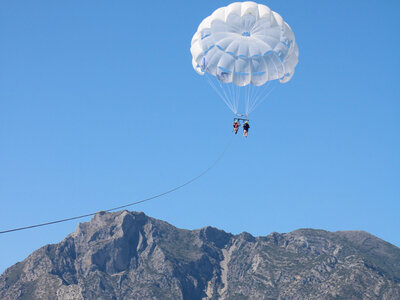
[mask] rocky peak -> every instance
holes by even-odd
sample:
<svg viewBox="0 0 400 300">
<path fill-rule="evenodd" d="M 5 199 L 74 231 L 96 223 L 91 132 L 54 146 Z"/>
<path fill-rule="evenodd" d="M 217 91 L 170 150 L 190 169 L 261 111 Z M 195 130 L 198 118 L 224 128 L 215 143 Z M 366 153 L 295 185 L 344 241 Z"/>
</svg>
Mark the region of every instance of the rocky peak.
<svg viewBox="0 0 400 300">
<path fill-rule="evenodd" d="M 58 244 L 47 245 L 36 251 L 23 261 L 7 269 L 0 277 L 0 299 L 389 299 L 400 299 L 400 249 L 365 232 L 358 231 L 334 232 L 310 229 L 302 229 L 282 234 L 274 232 L 264 237 L 255 237 L 246 232 L 234 235 L 210 226 L 197 230 L 179 229 L 163 221 L 149 217 L 141 212 L 120 211 L 113 213 L 98 212 L 89 222 L 79 224 L 75 231 Z"/>
</svg>

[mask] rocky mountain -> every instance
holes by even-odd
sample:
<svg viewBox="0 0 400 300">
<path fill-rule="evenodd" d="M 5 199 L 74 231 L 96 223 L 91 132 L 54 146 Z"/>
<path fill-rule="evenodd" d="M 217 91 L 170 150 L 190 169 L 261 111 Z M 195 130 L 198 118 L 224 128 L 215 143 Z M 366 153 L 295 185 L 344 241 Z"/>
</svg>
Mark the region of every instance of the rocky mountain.
<svg viewBox="0 0 400 300">
<path fill-rule="evenodd" d="M 363 231 L 329 232 L 321 230 L 302 229 L 286 234 L 273 233 L 264 237 L 254 237 L 247 233 L 235 235 L 210 227 L 192 231 L 177 228 L 165 222 L 149 217 L 142 213 L 122 211 L 113 213 L 97 213 L 90 222 L 79 224 L 75 232 L 69 235 L 60 243 L 42 247 L 23 261 L 7 269 L 0 277 L 0 299 L 195 299 L 347 299 L 400 299 L 400 249 Z"/>
</svg>

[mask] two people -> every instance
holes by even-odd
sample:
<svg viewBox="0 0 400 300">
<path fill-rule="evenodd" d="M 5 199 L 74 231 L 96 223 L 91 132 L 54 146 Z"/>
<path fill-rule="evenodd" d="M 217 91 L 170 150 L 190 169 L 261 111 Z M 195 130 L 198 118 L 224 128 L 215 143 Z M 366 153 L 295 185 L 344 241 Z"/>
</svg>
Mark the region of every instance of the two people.
<svg viewBox="0 0 400 300">
<path fill-rule="evenodd" d="M 246 137 L 247 137 L 248 131 L 250 127 L 249 123 L 247 122 L 249 121 L 245 121 L 243 125 L 243 136 Z M 233 124 L 233 126 L 235 134 L 237 134 L 238 130 L 240 126 L 240 122 L 237 120 L 235 120 Z"/>
</svg>

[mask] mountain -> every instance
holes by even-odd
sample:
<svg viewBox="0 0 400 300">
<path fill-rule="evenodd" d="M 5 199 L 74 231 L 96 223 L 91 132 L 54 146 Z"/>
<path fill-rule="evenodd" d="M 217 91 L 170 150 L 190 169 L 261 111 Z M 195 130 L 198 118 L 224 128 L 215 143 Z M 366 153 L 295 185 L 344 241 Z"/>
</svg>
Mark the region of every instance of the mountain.
<svg viewBox="0 0 400 300">
<path fill-rule="evenodd" d="M 284 234 L 272 233 L 264 237 L 254 237 L 248 233 L 234 235 L 212 227 L 195 230 L 179 229 L 163 221 L 149 217 L 140 212 L 121 211 L 113 213 L 100 212 L 89 222 L 79 224 L 76 231 L 57 244 L 47 245 L 32 253 L 29 257 L 9 268 L 0 277 L 0 299 L 199 299 L 325 299 L 400 299 L 400 249 L 363 231 L 330 232 L 321 230 L 303 229 Z"/>
</svg>

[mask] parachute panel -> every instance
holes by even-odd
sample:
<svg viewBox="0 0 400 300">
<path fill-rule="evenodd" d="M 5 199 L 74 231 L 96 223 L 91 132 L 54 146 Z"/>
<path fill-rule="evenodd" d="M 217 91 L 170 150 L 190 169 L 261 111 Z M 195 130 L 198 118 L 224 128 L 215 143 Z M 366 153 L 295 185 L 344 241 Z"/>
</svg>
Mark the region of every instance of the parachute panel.
<svg viewBox="0 0 400 300">
<path fill-rule="evenodd" d="M 272 81 L 283 83 L 288 82 L 293 76 L 298 60 L 299 52 L 293 31 L 280 15 L 264 5 L 248 1 L 246 2 L 236 2 L 216 10 L 202 21 L 192 39 L 191 45 L 192 61 L 193 68 L 200 74 L 208 74 L 216 80 L 214 87 L 229 85 L 229 89 L 218 93 L 224 97 L 224 101 L 229 103 L 230 108 L 237 114 L 239 96 L 233 93 L 236 89 L 230 85 L 238 87 L 238 93 L 242 95 L 241 89 L 247 86 L 260 87 Z M 263 94 L 255 96 L 253 104 L 249 103 L 245 104 L 247 114 Z M 251 98 L 251 87 L 245 94 L 247 100 Z"/>
</svg>

